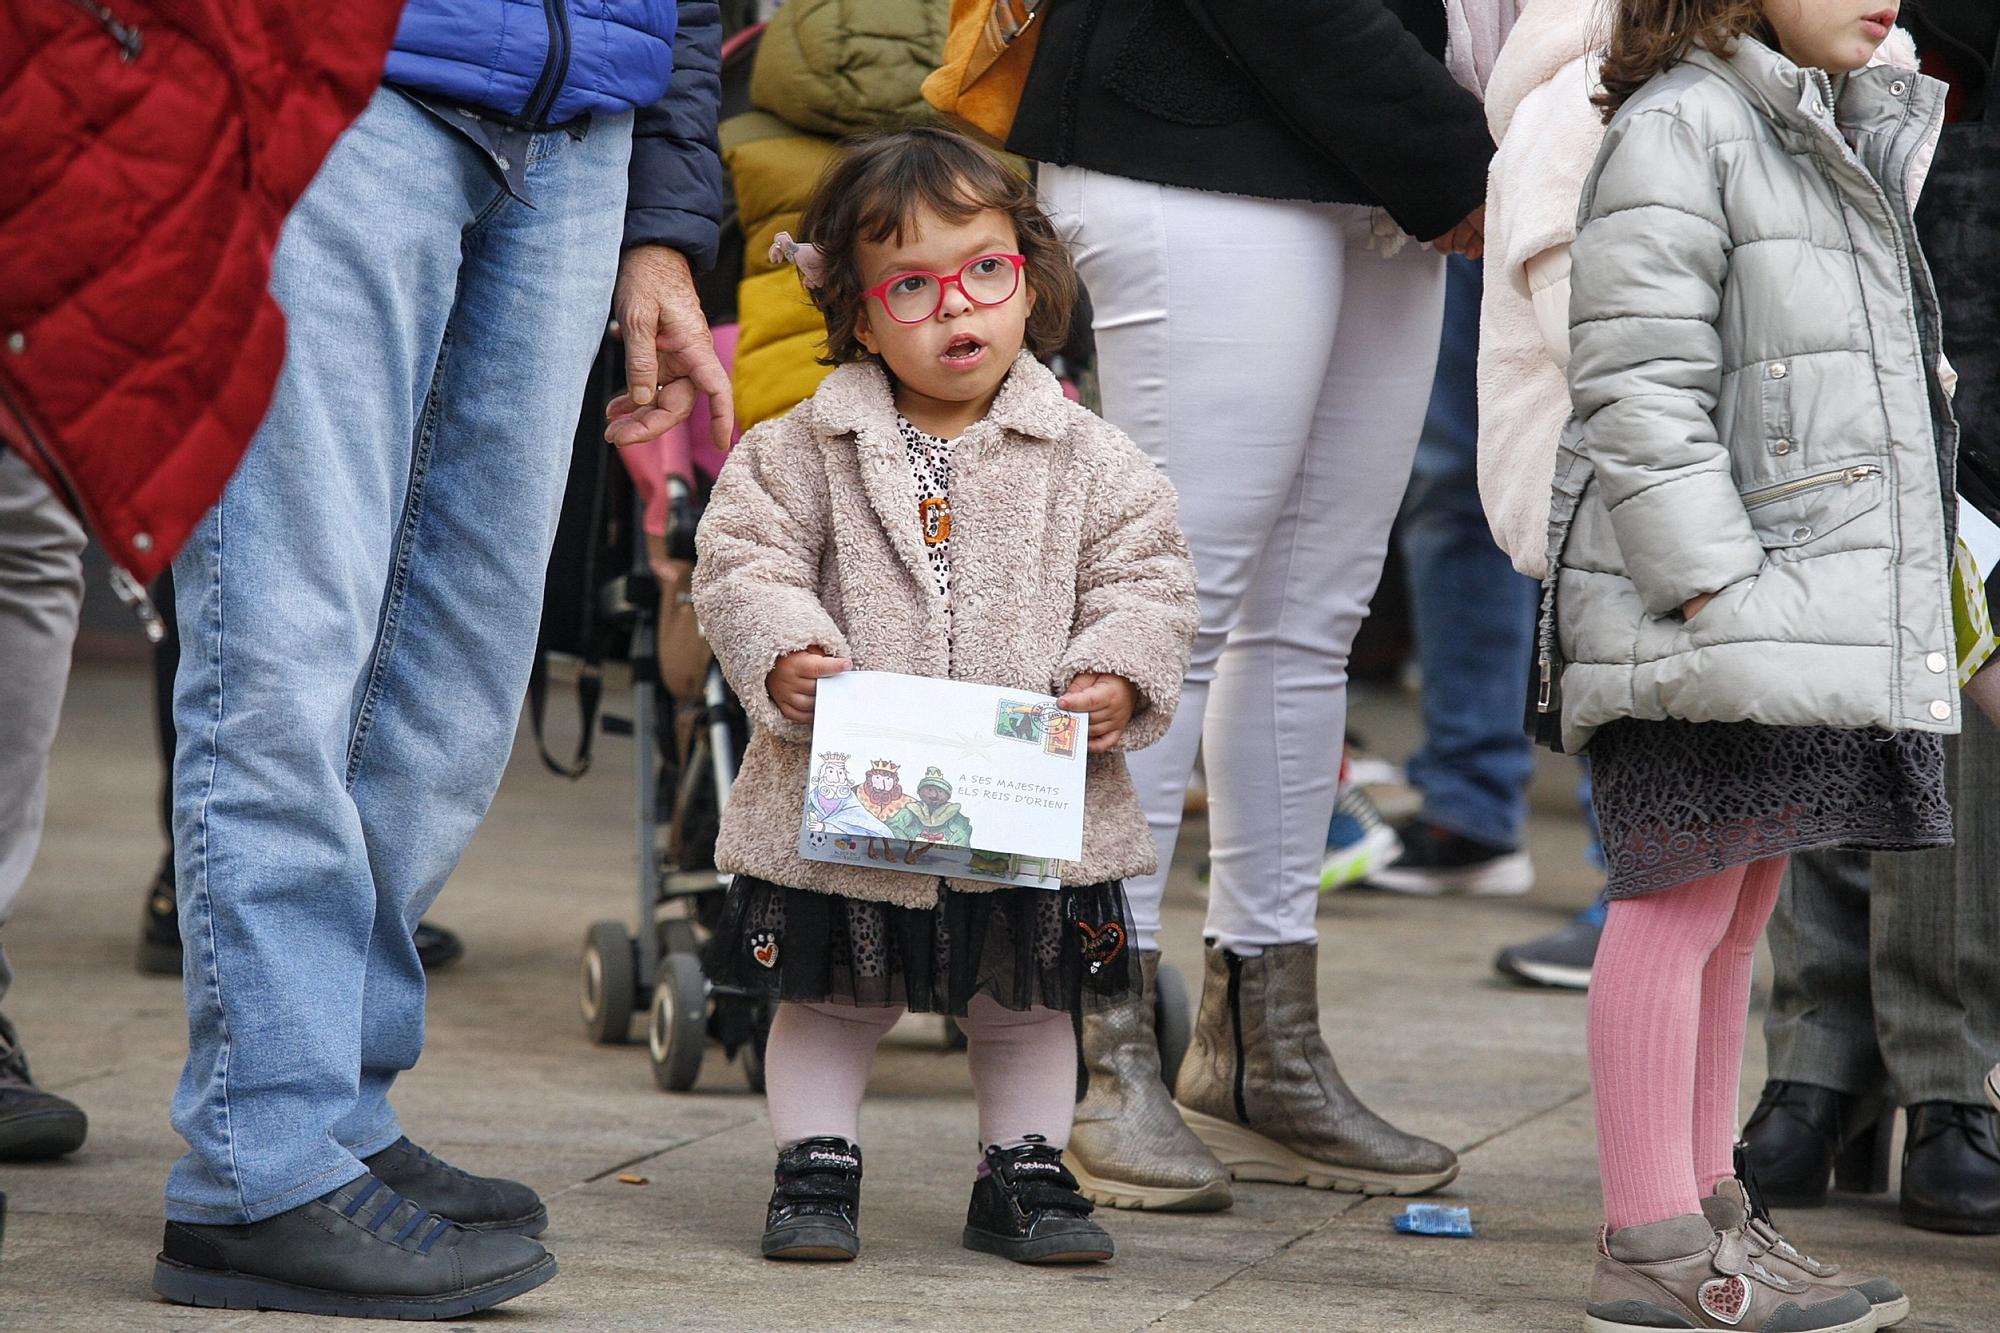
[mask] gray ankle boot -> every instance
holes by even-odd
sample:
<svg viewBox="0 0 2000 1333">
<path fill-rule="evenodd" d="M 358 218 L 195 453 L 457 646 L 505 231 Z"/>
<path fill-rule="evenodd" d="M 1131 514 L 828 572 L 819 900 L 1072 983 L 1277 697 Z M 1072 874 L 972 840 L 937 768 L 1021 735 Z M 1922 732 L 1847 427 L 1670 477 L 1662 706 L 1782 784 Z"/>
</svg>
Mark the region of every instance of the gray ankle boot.
<svg viewBox="0 0 2000 1333">
<path fill-rule="evenodd" d="M 1103 1206 L 1162 1211 L 1214 1211 L 1231 1206 L 1229 1173 L 1181 1118 L 1163 1081 L 1155 1029 L 1155 995 L 1160 953 L 1138 950 L 1143 984 L 1141 993 L 1112 1008 L 1086 1013 L 1082 1023 L 1081 1053 L 1088 1084 L 1077 1106 L 1065 1161 L 1087 1198 Z"/>
<path fill-rule="evenodd" d="M 1178 1079 L 1177 1103 L 1186 1122 L 1238 1179 L 1292 1184 L 1370 1194 L 1417 1194 L 1438 1188 L 1458 1175 L 1459 1161 L 1449 1148 L 1397 1129 L 1363 1105 L 1344 1082 L 1321 1035 L 1317 1004 L 1316 943 L 1270 946 L 1259 956 L 1240 956 L 1212 946 L 1207 949 L 1203 995 L 1193 1038 Z"/>
</svg>

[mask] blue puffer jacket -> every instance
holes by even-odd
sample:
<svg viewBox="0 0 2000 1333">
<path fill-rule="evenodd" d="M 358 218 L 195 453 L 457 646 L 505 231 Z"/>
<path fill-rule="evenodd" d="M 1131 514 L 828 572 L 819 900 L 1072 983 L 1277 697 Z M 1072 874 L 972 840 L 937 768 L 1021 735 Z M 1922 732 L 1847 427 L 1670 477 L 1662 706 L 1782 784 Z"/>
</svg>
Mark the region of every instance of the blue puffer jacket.
<svg viewBox="0 0 2000 1333">
<path fill-rule="evenodd" d="M 618 112 L 654 103 L 666 92 L 672 68 L 677 6 L 673 0 L 408 0 L 385 72 L 391 82 L 494 111 L 534 126 L 561 124 L 581 114 Z"/>
<path fill-rule="evenodd" d="M 558 125 L 587 114 L 613 114 L 636 109 L 625 244 L 670 244 L 701 269 L 713 264 L 723 201 L 716 124 L 719 102 L 721 20 L 714 0 L 408 0 L 385 71 L 387 81 L 536 126 Z"/>
</svg>

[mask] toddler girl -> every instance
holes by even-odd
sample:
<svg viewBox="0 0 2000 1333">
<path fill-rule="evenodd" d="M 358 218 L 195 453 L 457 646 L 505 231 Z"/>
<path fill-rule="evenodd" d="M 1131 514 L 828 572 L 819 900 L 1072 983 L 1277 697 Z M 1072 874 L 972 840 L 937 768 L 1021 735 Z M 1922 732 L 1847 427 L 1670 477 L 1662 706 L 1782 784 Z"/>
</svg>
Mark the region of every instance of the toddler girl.
<svg viewBox="0 0 2000 1333">
<path fill-rule="evenodd" d="M 703 629 L 756 726 L 719 835 L 717 864 L 736 875 L 707 960 L 714 981 L 763 989 L 780 999 L 764 1062 L 778 1157 L 762 1252 L 777 1259 L 848 1259 L 858 1253 L 859 1107 L 877 1041 L 905 1010 L 954 1014 L 968 1039 L 982 1154 L 962 1243 L 1027 1263 L 1105 1260 L 1113 1248 L 1062 1162 L 1076 1091 L 1075 1013 L 1133 986 L 1123 877 L 1150 871 L 1156 857 L 1120 751 L 1152 743 L 1173 714 L 1196 620 L 1192 568 L 1179 532 L 1173 489 L 1125 436 L 1071 401 L 1032 353 L 1053 351 L 1066 336 L 1077 283 L 1067 255 L 1023 179 L 965 138 L 926 127 L 859 140 L 827 173 L 801 221 L 814 244 L 789 248 L 826 323 L 833 372 L 809 401 L 746 435 L 724 467 L 699 531 L 694 597 Z M 929 675 L 1053 693 L 1090 720 L 1083 860 L 1063 865 L 1059 892 L 806 861 L 796 852 L 806 788 L 838 798 L 868 766 L 868 799 L 880 806 L 902 789 L 950 792 L 945 774 L 901 774 L 870 757 L 809 754 L 816 681 L 850 668 Z"/>
<path fill-rule="evenodd" d="M 1752 958 L 1789 853 L 1814 848 L 1912 849 L 1950 841 L 1940 736 L 1959 724 L 1952 594 L 1955 428 L 1937 372 L 1940 321 L 1910 214 L 1943 114 L 1943 87 L 1911 70 L 1869 64 L 1896 15 L 1875 0 L 1620 0 L 1602 73 L 1610 128 L 1584 192 L 1571 272 L 1569 381 L 1575 417 L 1556 465 L 1551 535 L 1554 627 L 1542 674 L 1568 750 L 1588 744 L 1613 898 L 1592 978 L 1589 1035 L 1607 1226 L 1587 1304 L 1589 1329 L 1738 1328 L 1862 1331 L 1900 1321 L 1909 1305 L 1892 1283 L 1845 1274 L 1802 1254 L 1776 1233 L 1734 1171 L 1731 1157 Z"/>
</svg>

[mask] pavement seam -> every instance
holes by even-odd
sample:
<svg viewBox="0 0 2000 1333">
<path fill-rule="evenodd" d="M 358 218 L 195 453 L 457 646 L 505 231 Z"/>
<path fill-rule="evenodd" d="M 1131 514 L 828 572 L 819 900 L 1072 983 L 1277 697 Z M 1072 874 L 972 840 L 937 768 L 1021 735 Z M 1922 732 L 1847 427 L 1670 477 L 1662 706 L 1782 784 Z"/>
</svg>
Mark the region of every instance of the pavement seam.
<svg viewBox="0 0 2000 1333">
<path fill-rule="evenodd" d="M 1260 1256 L 1222 1277 L 1201 1292 L 1140 1325 L 1140 1329 L 1156 1327 L 1169 1318 L 1191 1309 L 1232 1283 L 1292 1249 L 1304 1240 L 1322 1232 L 1338 1221 L 1381 1198 L 1398 1197 L 1362 1194 L 1355 1197 L 1316 1224 L 1291 1236 Z M 1587 1086 L 1550 1105 L 1541 1108 L 1472 1142 L 1460 1150 L 1458 1155 L 1462 1158 L 1551 1114 L 1561 1111 L 1590 1094 Z M 1357 1285 L 1340 1283 L 1329 1279 L 1329 1285 Z M 1463 1295 L 1459 1291 L 1439 1294 Z"/>
<path fill-rule="evenodd" d="M 546 1200 L 556 1199 L 616 1174 L 682 1149 L 754 1123 L 757 1117 L 749 1117 L 684 1140 L 663 1148 L 652 1150 L 609 1166 L 577 1183 L 563 1187 L 546 1196 Z"/>
</svg>

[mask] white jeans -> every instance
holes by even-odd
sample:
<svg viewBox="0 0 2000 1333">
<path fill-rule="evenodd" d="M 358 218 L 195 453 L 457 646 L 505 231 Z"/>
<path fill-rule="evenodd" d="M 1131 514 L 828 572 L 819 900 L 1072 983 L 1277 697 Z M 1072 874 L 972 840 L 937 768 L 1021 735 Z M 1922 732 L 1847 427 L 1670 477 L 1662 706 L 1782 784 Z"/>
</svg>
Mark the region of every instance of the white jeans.
<svg viewBox="0 0 2000 1333">
<path fill-rule="evenodd" d="M 1443 257 L 1412 242 L 1390 260 L 1368 249 L 1370 210 L 1355 206 L 1271 201 L 1157 185 L 1073 168 L 1042 167 L 1042 202 L 1073 249 L 1092 302 L 1104 416 L 1131 435 L 1175 483 L 1199 582 L 1201 624 L 1175 722 L 1163 742 L 1130 758 L 1161 858 L 1161 872 L 1127 884 L 1139 946 L 1153 948 L 1165 879 L 1198 746 L 1206 756 L 1213 872 L 1206 935 L 1237 951 L 1314 939 L 1320 865 L 1334 802 L 1345 720 L 1348 651 L 1376 587 L 1429 399 L 1445 299 Z"/>
</svg>

